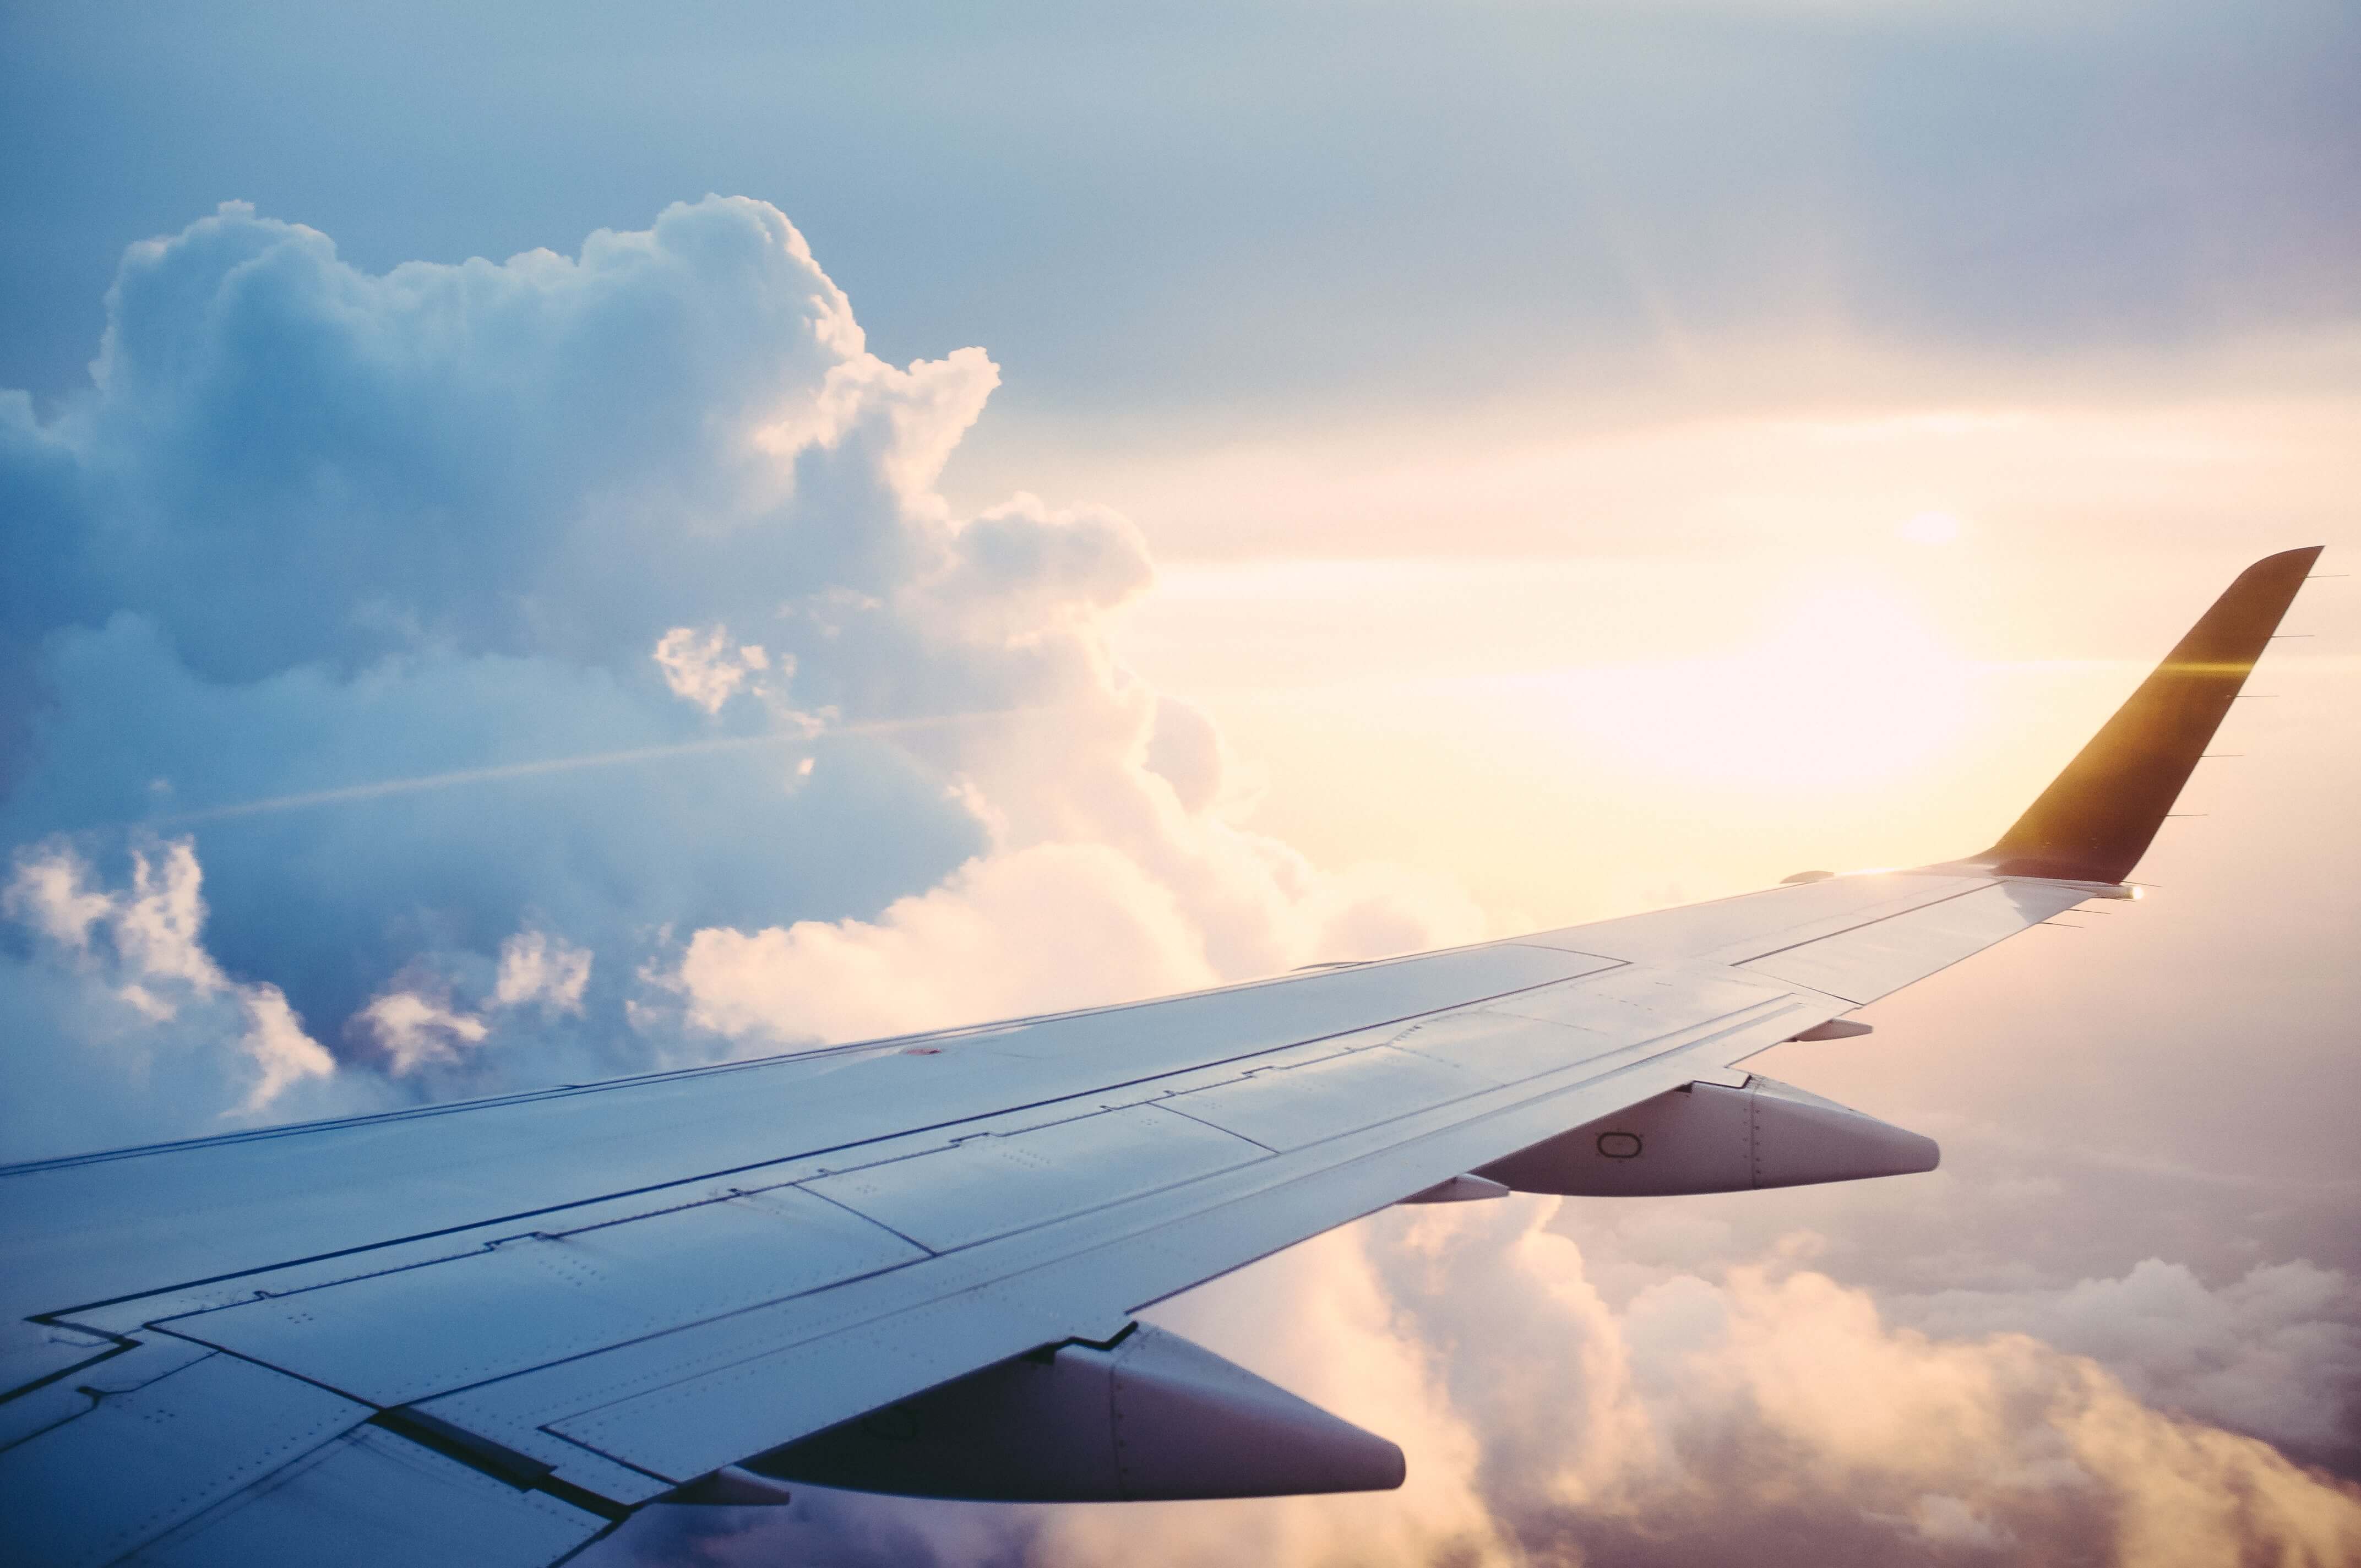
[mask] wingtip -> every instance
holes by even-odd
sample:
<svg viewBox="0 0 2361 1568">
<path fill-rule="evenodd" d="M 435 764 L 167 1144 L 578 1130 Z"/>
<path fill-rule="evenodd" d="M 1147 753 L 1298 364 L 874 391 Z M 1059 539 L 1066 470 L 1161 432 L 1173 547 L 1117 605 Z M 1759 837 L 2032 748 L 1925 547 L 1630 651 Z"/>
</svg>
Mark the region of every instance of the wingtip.
<svg viewBox="0 0 2361 1568">
<path fill-rule="evenodd" d="M 2275 553 L 2245 568 L 2161 663 L 1993 848 L 1976 860 L 2014 874 L 2117 883 L 2135 867 L 2324 547 L 2313 545 Z"/>
<path fill-rule="evenodd" d="M 2291 565 L 2300 561 L 2309 567 L 2326 549 L 2325 544 L 2315 544 L 2274 553 L 2257 561 L 2246 570 L 2251 572 L 2282 564 Z"/>
</svg>

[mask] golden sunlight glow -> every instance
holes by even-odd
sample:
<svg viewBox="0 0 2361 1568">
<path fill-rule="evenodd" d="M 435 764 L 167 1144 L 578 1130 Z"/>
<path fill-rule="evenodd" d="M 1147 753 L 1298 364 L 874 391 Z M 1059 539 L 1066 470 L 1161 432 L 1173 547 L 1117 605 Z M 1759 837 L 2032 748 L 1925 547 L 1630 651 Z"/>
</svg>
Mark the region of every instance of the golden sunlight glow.
<svg viewBox="0 0 2361 1568">
<path fill-rule="evenodd" d="M 1611 429 L 1573 422 L 1554 440 L 1526 427 L 1431 429 L 1421 438 L 1216 451 L 1108 477 L 1102 491 L 1146 524 L 1164 563 L 1156 588 L 1127 618 L 1121 653 L 1152 683 L 1211 714 L 1237 762 L 1236 815 L 1331 866 L 1379 857 L 1459 879 L 1505 931 L 1742 891 L 1803 870 L 1946 861 L 1989 845 L 2249 556 L 2216 542 L 2220 518 L 2250 516 L 2266 496 L 2272 524 L 2251 552 L 2340 535 L 2361 400 L 2340 395 L 2297 400 L 1935 410 L 1906 415 L 1671 422 Z M 1272 560 L 1240 545 L 1273 536 L 1316 551 L 1325 531 L 1334 556 Z M 2202 811 L 2215 773 L 2192 786 Z"/>
<path fill-rule="evenodd" d="M 1938 639 L 1910 605 L 1871 589 L 1826 590 L 1799 605 L 1770 637 L 1721 657 L 1692 662 L 1610 666 L 1565 674 L 1555 710 L 1596 745 L 1619 751 L 1628 762 L 1689 784 L 1784 793 L 1831 784 L 1887 779 L 1914 770 L 1960 730 L 1971 674 L 1964 661 Z"/>
<path fill-rule="evenodd" d="M 1945 511 L 1925 511 L 1911 517 L 1896 530 L 1901 538 L 1916 543 L 1933 545 L 1948 544 L 1957 541 L 1961 532 L 1961 521 L 1957 515 Z"/>
</svg>

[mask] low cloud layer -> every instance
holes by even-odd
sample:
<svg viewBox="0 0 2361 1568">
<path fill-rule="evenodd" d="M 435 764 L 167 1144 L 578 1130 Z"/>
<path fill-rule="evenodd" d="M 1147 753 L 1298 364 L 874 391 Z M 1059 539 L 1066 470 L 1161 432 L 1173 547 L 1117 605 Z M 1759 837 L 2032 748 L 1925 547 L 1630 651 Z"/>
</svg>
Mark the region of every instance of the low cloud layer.
<svg viewBox="0 0 2361 1568">
<path fill-rule="evenodd" d="M 1140 534 L 1116 514 L 1016 497 L 962 515 L 936 484 L 998 378 L 979 349 L 896 367 L 869 354 L 848 302 L 778 212 L 712 197 L 563 255 L 359 271 L 321 234 L 233 205 L 126 256 L 91 386 L 49 414 L 0 394 L 0 1157 L 15 1158 L 621 1072 L 1149 993 L 1482 935 L 1482 916 L 1459 889 L 1382 865 L 1326 869 L 1235 820 L 1240 793 L 1214 726 L 1121 666 L 1109 619 L 1154 580 Z M 2221 1275 L 2164 1258 L 2083 1277 L 2053 1264 L 1997 1279 L 1973 1247 L 2012 1218 L 1997 1186 L 1941 1277 L 1880 1266 L 1865 1243 L 1909 1223 L 1872 1208 L 1504 1205 L 1381 1218 L 1159 1308 L 1162 1320 L 1406 1444 L 1414 1481 L 1392 1497 L 1108 1510 L 979 1509 L 810 1493 L 784 1515 L 655 1513 L 599 1550 L 612 1562 L 1293 1562 L 1509 1563 L 1889 1560 L 2341 1561 L 2361 1550 L 2352 1488 L 2302 1466 L 2350 1458 L 2349 1388 L 2361 1365 L 2350 1277 L 2296 1259 Z"/>
<path fill-rule="evenodd" d="M 1158 1310 L 1156 1317 L 1404 1444 L 1411 1478 L 1400 1493 L 1356 1497 L 1049 1509 L 906 1502 L 809 1489 L 787 1510 L 656 1510 L 598 1550 L 597 1562 L 1134 1563 L 1193 1568 L 1246 1561 L 1393 1564 L 2007 1563 L 2341 1564 L 2361 1553 L 2361 1488 L 2295 1464 L 2268 1443 L 2146 1402 L 2139 1390 L 2164 1387 L 2182 1353 L 2125 1336 L 2110 1354 L 2077 1354 L 2034 1337 L 2010 1308 L 2072 1314 L 2092 1297 L 2145 1289 L 2151 1268 L 1989 1310 L 2010 1326 L 1934 1332 L 1896 1321 L 1872 1295 L 1813 1266 L 1823 1238 L 1792 1232 L 1762 1254 L 1698 1269 L 1649 1264 L 1650 1238 L 1583 1224 L 1576 1206 L 1518 1199 L 1491 1206 L 1396 1213 L 1305 1246 Z M 2233 1359 L 2245 1334 L 2319 1335 L 2324 1297 L 2296 1299 L 2250 1279 L 2201 1297 L 2190 1339 Z M 1600 1269 L 1648 1280 L 1622 1299 L 1599 1286 Z M 2286 1388 L 2292 1378 L 2264 1376 L 2257 1393 Z"/>
</svg>

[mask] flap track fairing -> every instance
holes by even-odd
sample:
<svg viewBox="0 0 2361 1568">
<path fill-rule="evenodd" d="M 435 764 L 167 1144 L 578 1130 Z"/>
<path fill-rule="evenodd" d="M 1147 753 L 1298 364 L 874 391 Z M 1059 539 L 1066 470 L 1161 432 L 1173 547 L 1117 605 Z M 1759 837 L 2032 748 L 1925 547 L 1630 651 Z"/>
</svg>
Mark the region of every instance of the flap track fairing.
<svg viewBox="0 0 2361 1568">
<path fill-rule="evenodd" d="M 1103 1345 L 1071 1343 L 1020 1356 L 746 1462 L 744 1469 L 780 1480 L 891 1494 L 975 1500 L 1045 1502 L 1206 1499 L 1392 1489 L 1405 1478 L 1405 1459 L 1396 1444 L 1328 1413 L 1180 1336 L 1142 1324 Z"/>
<path fill-rule="evenodd" d="M 1664 1092 L 1478 1168 L 1476 1173 L 1520 1191 L 1581 1196 L 1656 1196 L 1746 1190 L 1921 1172 L 1937 1168 L 1940 1152 L 1934 1141 L 1774 1080 L 1751 1075 L 1740 1088 L 1699 1081 Z"/>
</svg>

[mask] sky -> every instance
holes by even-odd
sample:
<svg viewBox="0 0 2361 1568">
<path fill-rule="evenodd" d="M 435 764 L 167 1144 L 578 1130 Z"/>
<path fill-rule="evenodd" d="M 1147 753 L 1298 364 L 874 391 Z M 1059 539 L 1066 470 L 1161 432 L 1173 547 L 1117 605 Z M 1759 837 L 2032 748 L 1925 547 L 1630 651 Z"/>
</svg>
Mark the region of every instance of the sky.
<svg viewBox="0 0 2361 1568">
<path fill-rule="evenodd" d="M 2361 23 L 2348 7 L 1754 1 L 1305 4 L 1137 14 L 1082 7 L 17 6 L 0 16 L 0 1159 L 498 1091 L 1169 991 L 1743 891 L 1801 870 L 1926 864 L 1987 844 L 2242 565 L 2308 543 L 2350 571 L 2361 445 Z M 1870 1038 L 1781 1047 L 1759 1068 L 1942 1140 L 1933 1176 L 1773 1193 L 1593 1202 L 1528 1198 L 1379 1216 L 1155 1309 L 1156 1319 L 1403 1443 L 1412 1480 L 1385 1498 L 1035 1510 L 803 1493 L 787 1510 L 652 1511 L 598 1552 L 622 1563 L 1417 1563 L 2351 1561 L 2361 1554 L 2361 1167 L 2351 1138 L 2361 932 L 2361 591 L 2314 582 L 2139 874 L 2151 896 L 2038 930 L 1869 1009 Z"/>
</svg>

